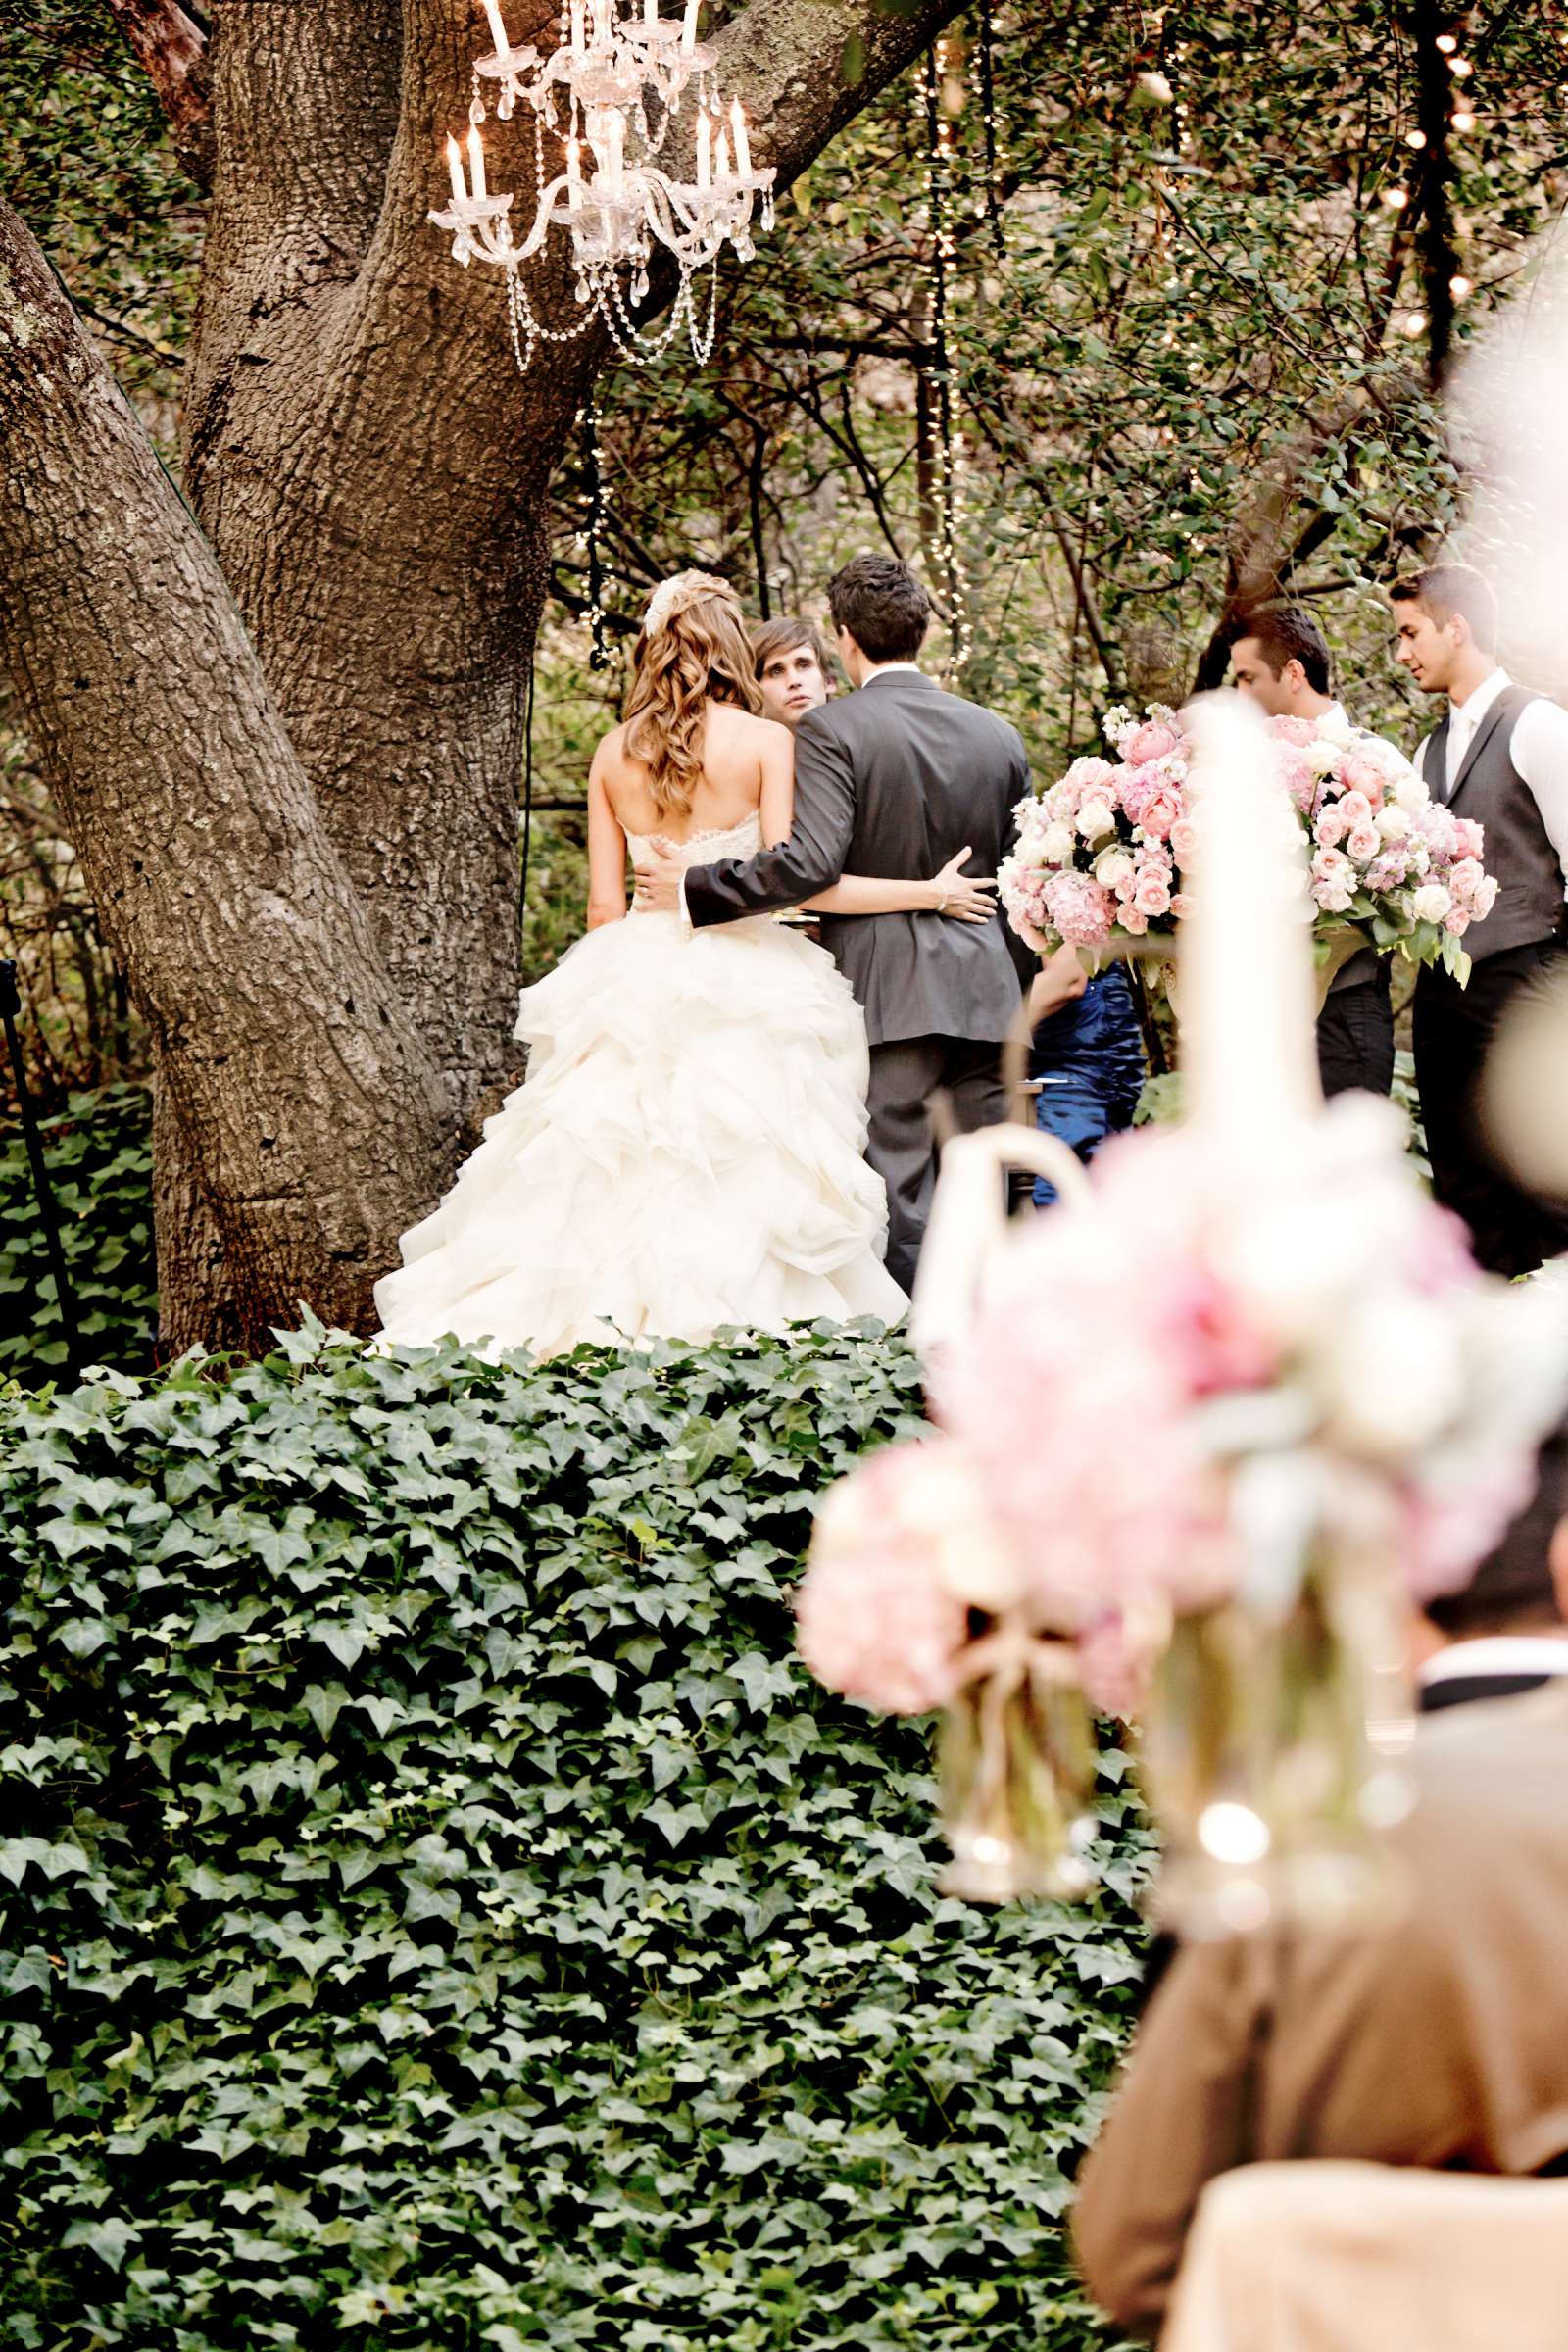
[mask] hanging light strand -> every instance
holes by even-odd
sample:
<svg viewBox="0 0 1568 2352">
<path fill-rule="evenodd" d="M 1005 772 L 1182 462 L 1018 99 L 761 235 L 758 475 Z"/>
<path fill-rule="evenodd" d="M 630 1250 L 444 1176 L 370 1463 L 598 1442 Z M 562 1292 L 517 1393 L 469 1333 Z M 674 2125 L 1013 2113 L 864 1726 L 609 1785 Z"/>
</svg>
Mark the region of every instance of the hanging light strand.
<svg viewBox="0 0 1568 2352">
<path fill-rule="evenodd" d="M 995 80 L 995 26 L 992 0 L 980 0 L 977 16 L 977 34 L 973 51 L 974 82 L 983 124 L 984 189 L 975 214 L 987 220 L 995 253 L 1000 260 L 1005 254 L 1000 191 L 1002 161 Z"/>
<path fill-rule="evenodd" d="M 590 399 L 576 419 L 582 438 L 587 506 L 584 527 L 577 535 L 577 546 L 586 558 L 588 601 L 587 615 L 590 631 L 590 668 L 597 673 L 608 668 L 611 661 L 607 619 L 604 604 L 605 574 L 603 553 L 603 536 L 606 513 L 600 432 L 601 417 L 596 395 Z"/>
<path fill-rule="evenodd" d="M 954 666 L 961 671 L 970 653 L 970 628 L 959 553 L 960 491 L 958 439 L 956 431 L 952 357 L 948 326 L 949 296 L 956 254 L 952 213 L 954 146 L 952 122 L 941 106 L 942 57 L 936 48 L 926 51 L 921 83 L 926 146 L 925 176 L 931 298 L 931 379 L 937 422 L 937 527 L 934 553 L 943 574 L 949 609 Z"/>
</svg>

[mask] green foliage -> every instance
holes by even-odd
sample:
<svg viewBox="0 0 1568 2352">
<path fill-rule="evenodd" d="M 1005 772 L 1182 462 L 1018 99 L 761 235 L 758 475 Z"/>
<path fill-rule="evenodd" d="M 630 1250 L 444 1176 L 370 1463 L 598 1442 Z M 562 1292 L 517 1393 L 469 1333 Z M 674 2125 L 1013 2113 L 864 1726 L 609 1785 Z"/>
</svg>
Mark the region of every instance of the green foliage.
<svg viewBox="0 0 1568 2352">
<path fill-rule="evenodd" d="M 197 1362 L 143 1385 L 116 1376 L 45 1404 L 0 1403 L 0 1504 L 15 1535 L 0 1647 L 1 2104 L 0 2343 L 72 2352 L 118 2344 L 199 2352 L 336 2344 L 358 2323 L 398 2352 L 521 2347 L 895 2347 L 1002 2352 L 1106 2345 L 1074 2286 L 1059 2228 L 1068 2178 L 1128 2018 L 1141 1936 L 1125 1902 L 1141 1863 L 1119 1753 L 1106 1752 L 1102 1803 L 1113 1893 L 1092 1908 L 976 1910 L 935 1894 L 927 1727 L 876 1722 L 822 1693 L 793 1659 L 787 1604 L 816 1492 L 858 1452 L 915 1425 L 917 1373 L 898 1339 L 823 1326 L 793 1339 L 488 1368 L 451 1351 L 386 1361 L 310 1330 L 220 1385 Z"/>
<path fill-rule="evenodd" d="M 72 1097 L 64 1113 L 41 1123 L 44 1155 L 52 1184 L 85 1361 L 140 1369 L 150 1362 L 157 1321 L 152 1217 L 151 1104 L 146 1088 L 126 1085 Z M 33 1386 L 59 1378 L 66 1366 L 66 1348 L 45 1234 L 22 1129 L 17 1122 L 0 1129 L 0 1374 Z"/>
</svg>

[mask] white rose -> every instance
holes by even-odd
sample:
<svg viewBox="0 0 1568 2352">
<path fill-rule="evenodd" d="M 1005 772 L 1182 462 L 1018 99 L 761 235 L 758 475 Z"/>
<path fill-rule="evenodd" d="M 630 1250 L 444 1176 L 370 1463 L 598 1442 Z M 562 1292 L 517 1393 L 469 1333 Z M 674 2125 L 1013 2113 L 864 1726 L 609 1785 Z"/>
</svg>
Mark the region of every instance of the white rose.
<svg viewBox="0 0 1568 2352">
<path fill-rule="evenodd" d="M 1078 832 L 1087 841 L 1092 842 L 1114 830 L 1114 813 L 1108 802 L 1099 799 L 1091 798 L 1082 805 L 1078 814 Z"/>
<path fill-rule="evenodd" d="M 1451 897 L 1447 889 L 1440 883 L 1427 883 L 1413 893 L 1412 909 L 1417 921 L 1442 922 L 1451 908 Z"/>
<path fill-rule="evenodd" d="M 1054 866 L 1064 866 L 1071 860 L 1074 849 L 1074 837 L 1070 827 L 1060 822 L 1054 822 L 1046 827 L 1040 837 L 1039 850 L 1043 861 Z"/>
<path fill-rule="evenodd" d="M 1344 746 L 1355 740 L 1355 732 L 1343 710 L 1331 709 L 1320 716 L 1315 722 L 1320 736 Z"/>
<path fill-rule="evenodd" d="M 1395 1460 L 1434 1444 L 1449 1426 L 1465 1400 L 1466 1383 L 1462 1359 L 1463 1337 L 1449 1313 L 1412 1296 L 1367 1299 L 1343 1318 L 1323 1358 L 1329 1437 L 1367 1456 Z"/>
<path fill-rule="evenodd" d="M 1375 820 L 1378 831 L 1384 840 L 1392 842 L 1405 839 L 1410 831 L 1409 817 L 1405 811 L 1393 803 L 1389 803 L 1377 812 Z"/>
<path fill-rule="evenodd" d="M 1338 770 L 1343 755 L 1343 747 L 1322 736 L 1318 736 L 1306 748 L 1306 759 L 1314 773 L 1320 776 L 1328 775 Z"/>
<path fill-rule="evenodd" d="M 1428 804 L 1430 797 L 1423 779 L 1411 769 L 1396 776 L 1392 786 L 1395 803 L 1407 813 L 1415 814 Z"/>
<path fill-rule="evenodd" d="M 1134 861 L 1127 852 L 1118 846 L 1101 853 L 1094 865 L 1094 878 L 1105 888 L 1113 891 L 1135 871 Z"/>
</svg>

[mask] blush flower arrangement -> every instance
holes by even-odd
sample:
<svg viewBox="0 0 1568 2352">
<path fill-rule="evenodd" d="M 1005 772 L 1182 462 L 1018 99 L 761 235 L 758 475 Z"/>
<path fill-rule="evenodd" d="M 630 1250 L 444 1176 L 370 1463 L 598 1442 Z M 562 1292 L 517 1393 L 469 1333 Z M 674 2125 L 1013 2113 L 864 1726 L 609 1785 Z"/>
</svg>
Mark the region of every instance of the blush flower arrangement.
<svg viewBox="0 0 1568 2352">
<path fill-rule="evenodd" d="M 1461 944 L 1469 925 L 1491 911 L 1498 885 L 1485 870 L 1483 828 L 1433 802 L 1422 779 L 1396 747 L 1354 728 L 1337 709 L 1314 720 L 1282 717 L 1267 723 L 1274 769 L 1296 813 L 1309 858 L 1305 887 L 1322 987 L 1340 963 L 1365 944 L 1421 962 L 1440 962 L 1463 982 L 1470 967 Z M 1018 806 L 1019 843 L 1000 868 L 1001 897 L 1014 930 L 1046 952 L 1065 943 L 1102 956 L 1171 934 L 1188 909 L 1195 831 L 1190 777 L 1192 744 L 1178 712 L 1156 704 L 1141 719 L 1125 708 L 1108 712 L 1103 727 L 1115 759 L 1079 759 L 1054 786 Z"/>
</svg>

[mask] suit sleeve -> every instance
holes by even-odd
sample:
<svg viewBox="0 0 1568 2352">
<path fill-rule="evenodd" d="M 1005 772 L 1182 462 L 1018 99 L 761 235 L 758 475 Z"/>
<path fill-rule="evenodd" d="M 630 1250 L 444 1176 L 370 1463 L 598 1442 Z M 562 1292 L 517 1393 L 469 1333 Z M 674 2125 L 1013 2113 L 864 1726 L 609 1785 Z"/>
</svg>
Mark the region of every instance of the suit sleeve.
<svg viewBox="0 0 1568 2352">
<path fill-rule="evenodd" d="M 856 804 L 850 754 L 835 732 L 814 725 L 809 715 L 796 733 L 795 810 L 788 840 L 748 859 L 731 859 L 689 869 L 685 877 L 685 906 L 690 920 L 697 928 L 799 905 L 840 879 L 850 846 Z"/>
<path fill-rule="evenodd" d="M 1107 2120 L 1080 2175 L 1072 2228 L 1079 2264 L 1094 2298 L 1125 2327 L 1152 2337 L 1158 2334 L 1198 2201 L 1210 2179 L 1250 2159 L 1255 2077 L 1267 2008 L 1261 1994 L 1263 1954 L 1251 1938 L 1184 1948 L 1172 1963 L 1148 2009 Z"/>
<path fill-rule="evenodd" d="M 1017 847 L 1020 829 L 1015 810 L 1030 790 L 1031 780 L 1028 756 L 1021 738 L 1014 734 L 1012 762 L 1009 772 L 1008 808 L 1003 834 L 1003 856 L 1011 855 Z M 1021 990 L 1026 996 L 1040 967 L 1040 957 L 1017 936 L 1004 911 L 1002 918 L 1004 938 L 1019 979 Z"/>
</svg>

